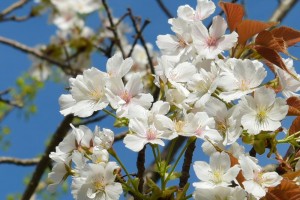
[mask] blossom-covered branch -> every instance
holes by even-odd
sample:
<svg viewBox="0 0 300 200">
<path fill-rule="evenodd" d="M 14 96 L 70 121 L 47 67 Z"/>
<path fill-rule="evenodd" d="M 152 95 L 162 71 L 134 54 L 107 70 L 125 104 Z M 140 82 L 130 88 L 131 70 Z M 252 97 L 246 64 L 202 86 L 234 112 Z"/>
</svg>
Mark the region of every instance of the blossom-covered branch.
<svg viewBox="0 0 300 200">
<path fill-rule="evenodd" d="M 21 199 L 24 200 L 30 199 L 34 192 L 45 170 L 50 163 L 51 160 L 49 156 L 50 153 L 55 150 L 56 146 L 61 142 L 67 133 L 70 128 L 69 124 L 71 123 L 74 118 L 75 117 L 71 115 L 67 115 L 63 120 L 59 126 L 56 130 L 51 139 L 51 140 L 44 153 L 36 167 L 36 168 L 26 189 L 23 194 Z"/>
</svg>

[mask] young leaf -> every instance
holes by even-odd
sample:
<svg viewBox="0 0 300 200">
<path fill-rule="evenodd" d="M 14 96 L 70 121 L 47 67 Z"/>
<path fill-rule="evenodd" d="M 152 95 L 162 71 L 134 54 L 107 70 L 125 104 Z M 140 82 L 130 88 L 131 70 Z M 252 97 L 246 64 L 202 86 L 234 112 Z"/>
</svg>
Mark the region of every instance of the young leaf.
<svg viewBox="0 0 300 200">
<path fill-rule="evenodd" d="M 291 135 L 299 131 L 300 131 L 300 116 L 296 117 L 292 123 L 292 124 L 289 130 L 289 135 Z"/>
<path fill-rule="evenodd" d="M 300 98 L 295 96 L 291 96 L 293 97 L 289 97 L 287 100 L 287 105 L 289 105 L 288 115 L 291 116 L 300 116 Z"/>
<path fill-rule="evenodd" d="M 269 188 L 267 193 L 265 197 L 262 199 L 269 200 L 296 200 L 300 199 L 300 187 L 294 182 L 286 178 L 284 178 L 278 186 L 271 188 Z"/>
<path fill-rule="evenodd" d="M 300 42 L 300 31 L 298 31 L 289 27 L 283 26 L 281 27 L 276 28 L 271 31 L 273 35 L 277 38 L 282 38 L 285 42 L 288 47 L 291 46 L 295 45 L 296 43 Z"/>
<path fill-rule="evenodd" d="M 258 21 L 252 20 L 243 20 L 237 27 L 237 32 L 239 36 L 238 41 L 239 44 L 244 45 L 246 44 L 247 40 L 266 29 L 276 25 L 278 23 L 274 22 L 270 22 L 266 23 Z"/>
<path fill-rule="evenodd" d="M 220 1 L 219 5 L 224 12 L 226 16 L 228 25 L 231 33 L 232 32 L 236 29 L 236 28 L 242 21 L 244 14 L 244 9 L 242 5 L 233 3 L 221 2 Z"/>
<path fill-rule="evenodd" d="M 300 176 L 300 170 L 293 172 L 289 172 L 282 175 L 284 177 L 289 179 L 290 180 L 294 180 L 296 178 Z"/>
<path fill-rule="evenodd" d="M 281 38 L 275 38 L 271 32 L 266 30 L 265 30 L 261 32 L 257 35 L 257 36 L 255 40 L 255 45 L 259 45 L 267 47 L 272 49 L 278 52 L 280 52 L 287 53 L 286 48 L 284 40 Z"/>
<path fill-rule="evenodd" d="M 281 57 L 276 51 L 272 49 L 267 47 L 261 46 L 257 45 L 259 46 L 255 46 L 254 48 L 257 52 L 259 54 L 266 60 L 276 65 L 287 72 L 288 73 L 292 76 L 295 77 L 295 75 L 291 72 L 289 70 L 286 66 Z"/>
</svg>

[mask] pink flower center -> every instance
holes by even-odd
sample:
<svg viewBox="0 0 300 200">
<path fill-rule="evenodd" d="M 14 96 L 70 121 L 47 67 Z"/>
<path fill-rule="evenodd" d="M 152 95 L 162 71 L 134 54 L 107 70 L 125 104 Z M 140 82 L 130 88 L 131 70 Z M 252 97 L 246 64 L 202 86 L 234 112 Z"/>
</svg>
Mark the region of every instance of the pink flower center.
<svg viewBox="0 0 300 200">
<path fill-rule="evenodd" d="M 204 131 L 202 128 L 198 128 L 195 132 L 195 134 L 199 136 L 203 135 Z"/>
<path fill-rule="evenodd" d="M 147 140 L 152 140 L 156 139 L 157 135 L 156 137 L 156 132 L 154 130 L 150 129 L 147 131 Z"/>
<path fill-rule="evenodd" d="M 127 91 L 123 91 L 125 92 L 121 95 L 121 97 L 126 103 L 127 105 L 129 103 L 132 97 Z"/>
<path fill-rule="evenodd" d="M 199 12 L 196 12 L 193 17 L 194 22 L 195 21 L 199 21 L 203 19 L 201 18 L 203 18 Z"/>
<path fill-rule="evenodd" d="M 207 44 L 209 47 L 214 46 L 216 46 L 217 42 L 217 39 L 212 37 L 209 37 L 206 42 L 207 42 Z"/>
</svg>

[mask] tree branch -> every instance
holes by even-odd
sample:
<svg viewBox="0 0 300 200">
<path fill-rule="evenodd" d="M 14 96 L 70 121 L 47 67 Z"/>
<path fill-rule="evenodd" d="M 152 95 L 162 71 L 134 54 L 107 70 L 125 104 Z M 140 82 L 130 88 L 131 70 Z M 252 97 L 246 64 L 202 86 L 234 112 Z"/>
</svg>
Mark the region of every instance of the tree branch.
<svg viewBox="0 0 300 200">
<path fill-rule="evenodd" d="M 121 44 L 120 39 L 118 35 L 118 33 L 116 29 L 116 25 L 114 24 L 111 12 L 106 2 L 106 0 L 102 0 L 102 3 L 107 14 L 110 24 L 109 30 L 111 30 L 113 32 L 114 36 L 115 43 L 119 48 L 122 54 L 123 58 L 125 58 L 125 56 L 126 56 L 123 48 Z"/>
<path fill-rule="evenodd" d="M 39 162 L 27 187 L 21 199 L 22 200 L 29 200 L 35 191 L 41 178 L 44 173 L 45 170 L 50 163 L 51 161 L 49 157 L 49 154 L 54 151 L 55 151 L 56 146 L 61 142 L 69 130 L 70 128 L 70 124 L 74 118 L 74 116 L 72 115 L 67 115 L 56 130 L 52 137 L 50 142 Z"/>
<path fill-rule="evenodd" d="M 145 156 L 146 144 L 143 149 L 140 151 L 139 151 L 137 159 L 137 163 L 136 163 L 138 171 L 137 174 L 138 179 L 139 177 L 139 183 L 138 188 L 139 192 L 143 194 L 144 177 L 145 167 Z"/>
<path fill-rule="evenodd" d="M 144 24 L 143 25 L 142 29 L 140 29 L 136 21 L 135 17 L 134 17 L 130 8 L 128 8 L 129 15 L 138 38 L 139 38 L 146 53 L 148 61 L 151 71 L 152 74 L 155 74 L 155 72 L 151 56 L 150 55 L 148 48 L 146 44 L 146 42 L 142 34 L 142 30 L 146 27 L 145 26 L 149 24 L 150 22 L 149 20 L 145 20 Z"/>
<path fill-rule="evenodd" d="M 283 0 L 285 1 L 280 1 L 280 3 L 276 10 L 273 13 L 273 14 L 269 20 L 270 21 L 275 22 L 279 22 L 283 20 L 288 13 L 294 6 L 298 1 L 299 0 Z"/>
<path fill-rule="evenodd" d="M 36 165 L 38 162 L 39 164 L 40 158 L 24 159 L 12 157 L 0 157 L 0 164 L 11 164 L 21 166 L 29 166 Z"/>
<path fill-rule="evenodd" d="M 168 18 L 173 18 L 173 16 L 166 6 L 164 4 L 162 1 L 163 0 L 156 0 L 156 1 L 161 9 L 165 14 Z"/>
<path fill-rule="evenodd" d="M 184 162 L 182 166 L 182 170 L 181 171 L 182 173 L 180 177 L 179 188 L 184 188 L 184 187 L 187 183 L 190 176 L 189 171 L 190 171 L 190 167 L 192 162 L 193 154 L 196 147 L 196 140 L 194 140 L 188 147 L 185 153 Z"/>
<path fill-rule="evenodd" d="M 52 64 L 56 65 L 62 69 L 65 73 L 70 74 L 72 73 L 72 69 L 69 68 L 69 66 L 62 62 L 54 59 L 43 54 L 40 50 L 29 47 L 25 45 L 14 40 L 13 40 L 3 37 L 0 36 L 0 43 L 5 44 L 23 52 L 30 54 L 39 58 L 47 61 Z"/>
<path fill-rule="evenodd" d="M 22 7 L 24 5 L 30 1 L 28 0 L 18 0 L 20 1 L 13 3 L 15 4 L 12 4 L 0 13 L 0 18 L 3 18 L 3 16 L 7 15 L 17 9 Z"/>
</svg>

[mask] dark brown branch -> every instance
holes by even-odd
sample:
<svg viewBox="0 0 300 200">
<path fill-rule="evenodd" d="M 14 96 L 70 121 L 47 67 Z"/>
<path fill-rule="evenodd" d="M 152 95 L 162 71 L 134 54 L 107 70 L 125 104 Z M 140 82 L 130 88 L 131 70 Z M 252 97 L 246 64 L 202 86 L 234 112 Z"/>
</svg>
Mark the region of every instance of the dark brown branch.
<svg viewBox="0 0 300 200">
<path fill-rule="evenodd" d="M 14 16 L 6 17 L 2 19 L 0 17 L 0 21 L 3 22 L 11 21 L 18 22 L 22 22 L 27 20 L 35 16 L 31 14 L 30 15 L 24 16 Z"/>
<path fill-rule="evenodd" d="M 28 0 L 20 0 L 16 2 L 8 7 L 0 13 L 0 18 L 1 18 L 6 15 L 7 15 L 17 9 L 22 7 L 23 6 L 30 1 Z"/>
<path fill-rule="evenodd" d="M 142 33 L 145 28 L 149 23 L 148 22 L 150 21 L 145 21 L 142 26 L 139 32 L 137 33 L 136 34 L 132 45 L 129 53 L 127 56 L 128 57 L 130 57 L 132 55 L 134 48 L 136 45 L 141 36 Z"/>
<path fill-rule="evenodd" d="M 168 18 L 173 18 L 173 16 L 166 6 L 164 4 L 162 1 L 163 0 L 156 0 L 156 1 L 161 9 L 165 14 Z"/>
<path fill-rule="evenodd" d="M 69 74 L 73 71 L 69 68 L 69 66 L 62 62 L 54 59 L 45 55 L 40 51 L 37 49 L 32 48 L 18 42 L 17 41 L 6 38 L 0 36 L 0 43 L 2 43 L 12 47 L 23 52 L 30 54 L 39 58 L 47 61 L 52 64 L 56 65 L 62 69 L 62 70 L 68 74 Z"/>
<path fill-rule="evenodd" d="M 126 56 L 123 48 L 121 44 L 120 37 L 119 39 L 118 33 L 116 29 L 117 28 L 113 21 L 112 15 L 110 10 L 106 2 L 106 0 L 102 0 L 102 3 L 106 12 L 110 23 L 110 27 L 107 28 L 109 29 L 113 32 L 114 36 L 115 43 L 119 48 L 122 54 L 123 58 L 125 58 L 125 56 Z"/>
<path fill-rule="evenodd" d="M 39 163 L 40 159 L 39 158 L 25 159 L 18 158 L 12 157 L 0 157 L 0 164 L 11 164 L 21 166 L 28 166 L 37 165 L 35 164 Z"/>
<path fill-rule="evenodd" d="M 126 131 L 124 132 L 119 134 L 114 137 L 114 142 L 122 140 L 128 133 L 128 131 Z"/>
<path fill-rule="evenodd" d="M 184 188 L 184 187 L 187 183 L 190 176 L 189 171 L 190 171 L 190 167 L 192 162 L 193 154 L 196 147 L 195 142 L 196 144 L 196 140 L 194 140 L 188 147 L 185 153 L 184 162 L 182 166 L 182 168 L 181 173 L 182 173 L 180 177 L 179 188 Z"/>
<path fill-rule="evenodd" d="M 140 151 L 139 151 L 137 159 L 137 170 L 138 168 L 137 176 L 139 179 L 139 183 L 138 188 L 139 192 L 143 194 L 144 177 L 145 168 L 144 164 L 145 166 L 145 154 L 146 144 L 143 149 Z"/>
<path fill-rule="evenodd" d="M 102 120 L 108 116 L 108 114 L 104 114 L 106 115 L 101 115 L 101 116 L 86 120 L 78 123 L 74 124 L 75 127 L 82 125 L 85 125 L 98 122 Z"/>
<path fill-rule="evenodd" d="M 27 200 L 31 198 L 37 187 L 40 180 L 46 169 L 49 165 L 51 161 L 49 157 L 49 154 L 54 151 L 55 151 L 56 146 L 61 142 L 69 130 L 70 128 L 70 124 L 74 118 L 73 115 L 67 115 L 56 130 L 52 137 L 50 142 L 43 155 L 35 170 L 31 179 L 21 199 L 22 200 Z"/>
<path fill-rule="evenodd" d="M 146 44 L 146 42 L 142 34 L 142 32 L 137 23 L 135 17 L 134 17 L 130 8 L 128 8 L 129 15 L 138 38 L 139 38 L 146 53 L 148 61 L 151 71 L 152 74 L 155 74 L 155 72 L 151 56 L 150 55 L 148 48 Z M 149 20 L 145 20 L 143 27 L 144 26 L 145 26 L 151 22 Z"/>
</svg>

